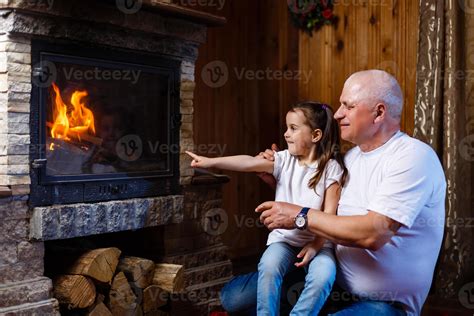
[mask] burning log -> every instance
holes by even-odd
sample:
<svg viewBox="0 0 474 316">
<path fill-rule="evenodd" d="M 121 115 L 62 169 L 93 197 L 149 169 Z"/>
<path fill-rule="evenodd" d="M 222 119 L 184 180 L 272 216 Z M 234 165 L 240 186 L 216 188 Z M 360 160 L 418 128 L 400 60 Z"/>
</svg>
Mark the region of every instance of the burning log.
<svg viewBox="0 0 474 316">
<path fill-rule="evenodd" d="M 165 263 L 155 264 L 155 268 L 153 280 L 153 284 L 158 286 L 164 290 L 170 293 L 177 293 L 181 292 L 184 288 L 184 267 L 181 265 L 169 264 Z"/>
<path fill-rule="evenodd" d="M 90 136 L 88 133 L 95 134 L 95 120 L 93 112 L 88 106 L 85 101 L 88 95 L 87 91 L 83 91 L 77 90 L 72 93 L 69 107 L 63 100 L 59 87 L 54 83 L 52 84 L 53 92 L 53 105 L 52 109 L 53 115 L 53 123 L 47 124 L 51 129 L 51 138 L 68 140 L 71 135 L 81 140 L 82 138 Z M 72 107 L 72 111 L 68 110 Z"/>
<path fill-rule="evenodd" d="M 121 252 L 118 248 L 101 248 L 89 251 L 88 251 L 80 256 L 73 265 L 69 268 L 67 273 L 88 276 L 102 283 L 110 283 L 114 275 Z"/>
<path fill-rule="evenodd" d="M 67 135 L 68 137 L 76 139 L 83 140 L 98 146 L 101 146 L 103 141 L 102 138 L 97 137 L 90 135 L 86 133 L 80 133 L 70 129 L 69 131 L 68 129 Z M 50 122 L 46 122 L 47 127 L 51 128 L 55 125 L 54 124 Z"/>
<path fill-rule="evenodd" d="M 54 282 L 54 293 L 56 298 L 59 302 L 61 304 L 67 305 L 67 309 L 81 308 L 85 308 L 90 306 L 94 303 L 96 296 L 96 291 L 94 283 L 89 279 L 83 276 L 79 275 L 60 275 Z"/>
</svg>

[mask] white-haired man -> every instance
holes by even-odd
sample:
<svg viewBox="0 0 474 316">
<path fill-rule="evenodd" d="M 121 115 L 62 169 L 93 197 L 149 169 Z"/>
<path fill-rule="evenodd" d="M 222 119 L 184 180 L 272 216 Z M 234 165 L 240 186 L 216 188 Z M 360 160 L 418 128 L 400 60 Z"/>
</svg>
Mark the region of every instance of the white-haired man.
<svg viewBox="0 0 474 316">
<path fill-rule="evenodd" d="M 339 316 L 354 315 L 419 315 L 429 291 L 443 236 L 446 186 L 443 170 L 436 154 L 429 146 L 401 132 L 400 121 L 403 104 L 403 96 L 398 81 L 387 73 L 377 69 L 355 73 L 346 81 L 340 99 L 341 104 L 335 116 L 341 126 L 341 138 L 357 145 L 344 157 L 349 173 L 349 180 L 342 190 L 337 215 L 329 215 L 317 210 L 310 210 L 307 214 L 301 213 L 302 206 L 278 202 L 266 202 L 257 207 L 262 222 L 270 229 L 303 227 L 318 235 L 336 243 L 336 255 L 338 262 L 338 285 L 361 300 L 334 314 Z M 222 296 L 226 299 L 237 291 L 229 283 Z"/>
</svg>

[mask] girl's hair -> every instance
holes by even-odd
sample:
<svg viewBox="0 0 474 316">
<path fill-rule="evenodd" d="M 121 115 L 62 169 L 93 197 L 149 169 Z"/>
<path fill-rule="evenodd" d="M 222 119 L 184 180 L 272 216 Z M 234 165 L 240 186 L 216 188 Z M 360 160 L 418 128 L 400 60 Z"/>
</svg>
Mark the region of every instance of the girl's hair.
<svg viewBox="0 0 474 316">
<path fill-rule="evenodd" d="M 343 187 L 348 177 L 348 172 L 344 162 L 343 154 L 341 152 L 341 145 L 339 125 L 335 119 L 333 111 L 329 105 L 312 101 L 303 101 L 291 106 L 291 111 L 295 112 L 299 110 L 303 113 L 306 119 L 306 124 L 311 128 L 312 132 L 317 129 L 322 131 L 322 139 L 317 143 L 315 148 L 318 165 L 315 175 L 311 178 L 308 185 L 311 189 L 315 189 L 317 184 L 322 177 L 326 166 L 330 159 L 334 159 L 339 164 L 343 170 L 343 174 L 340 183 Z"/>
</svg>

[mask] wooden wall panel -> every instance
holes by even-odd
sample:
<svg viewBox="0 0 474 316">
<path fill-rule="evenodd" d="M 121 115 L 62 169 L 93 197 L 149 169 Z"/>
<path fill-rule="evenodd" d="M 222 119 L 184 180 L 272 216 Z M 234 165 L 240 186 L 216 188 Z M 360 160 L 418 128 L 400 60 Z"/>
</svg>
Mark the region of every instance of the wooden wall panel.
<svg viewBox="0 0 474 316">
<path fill-rule="evenodd" d="M 341 1 L 336 4 L 335 13 L 340 19 L 337 27 L 325 27 L 310 37 L 300 31 L 299 38 L 299 46 L 300 58 L 299 67 L 303 70 L 313 71 L 313 75 L 309 83 L 300 82 L 299 90 L 301 98 L 318 100 L 329 103 L 336 109 L 339 105 L 339 98 L 345 79 L 355 71 L 374 68 L 383 69 L 393 74 L 399 81 L 405 94 L 405 107 L 402 119 L 402 129 L 412 134 L 413 130 L 413 119 L 415 96 L 418 13 L 418 2 L 407 0 L 362 0 L 358 1 Z"/>
<path fill-rule="evenodd" d="M 228 1 L 222 11 L 217 10 L 213 13 L 227 17 L 228 22 L 224 27 L 209 29 L 207 43 L 201 46 L 195 72 L 197 85 L 195 93 L 194 137 L 196 148 L 205 145 L 217 145 L 225 147 L 225 152 L 199 152 L 199 154 L 212 156 L 254 152 L 256 148 L 248 148 L 249 141 L 258 129 L 257 115 L 252 115 L 252 110 L 258 110 L 258 104 L 256 100 L 256 83 L 238 82 L 234 75 L 234 69 L 244 67 L 251 68 L 255 67 L 257 60 L 256 54 L 248 53 L 247 48 L 257 41 L 257 34 L 251 30 L 256 29 L 256 14 L 249 1 Z M 247 253 L 239 251 L 239 247 L 247 246 L 246 252 L 255 254 L 258 250 L 258 245 L 254 241 L 259 238 L 255 232 L 245 228 L 237 229 L 233 223 L 234 215 L 240 216 L 246 210 L 250 213 L 249 207 L 257 204 L 256 196 L 260 194 L 257 179 L 248 179 L 247 175 L 225 172 L 231 176 L 231 182 L 224 187 L 224 208 L 227 212 L 230 224 L 223 236 L 233 252 L 243 255 Z M 204 66 L 214 61 L 223 61 L 229 71 L 229 79 L 222 87 L 216 88 L 210 87 L 202 80 L 201 73 Z M 249 186 L 253 191 L 241 190 Z M 202 8 L 212 12 L 214 8 Z M 244 192 L 249 194 L 243 199 Z"/>
</svg>

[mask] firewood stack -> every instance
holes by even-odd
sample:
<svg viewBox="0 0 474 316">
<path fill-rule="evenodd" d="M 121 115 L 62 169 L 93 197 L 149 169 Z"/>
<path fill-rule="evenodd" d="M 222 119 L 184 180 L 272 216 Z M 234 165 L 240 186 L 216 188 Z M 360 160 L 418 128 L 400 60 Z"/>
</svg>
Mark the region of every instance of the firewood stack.
<svg viewBox="0 0 474 316">
<path fill-rule="evenodd" d="M 162 310 L 168 303 L 169 294 L 176 294 L 184 291 L 184 275 L 183 266 L 174 264 L 156 263 L 147 259 L 135 257 L 120 257 L 121 251 L 117 248 L 102 248 L 84 252 L 71 266 L 66 268 L 66 273 L 58 276 L 53 280 L 54 286 L 54 295 L 58 300 L 64 310 L 77 311 L 84 315 L 100 316 L 117 315 L 131 316 L 140 315 L 169 315 Z"/>
</svg>

